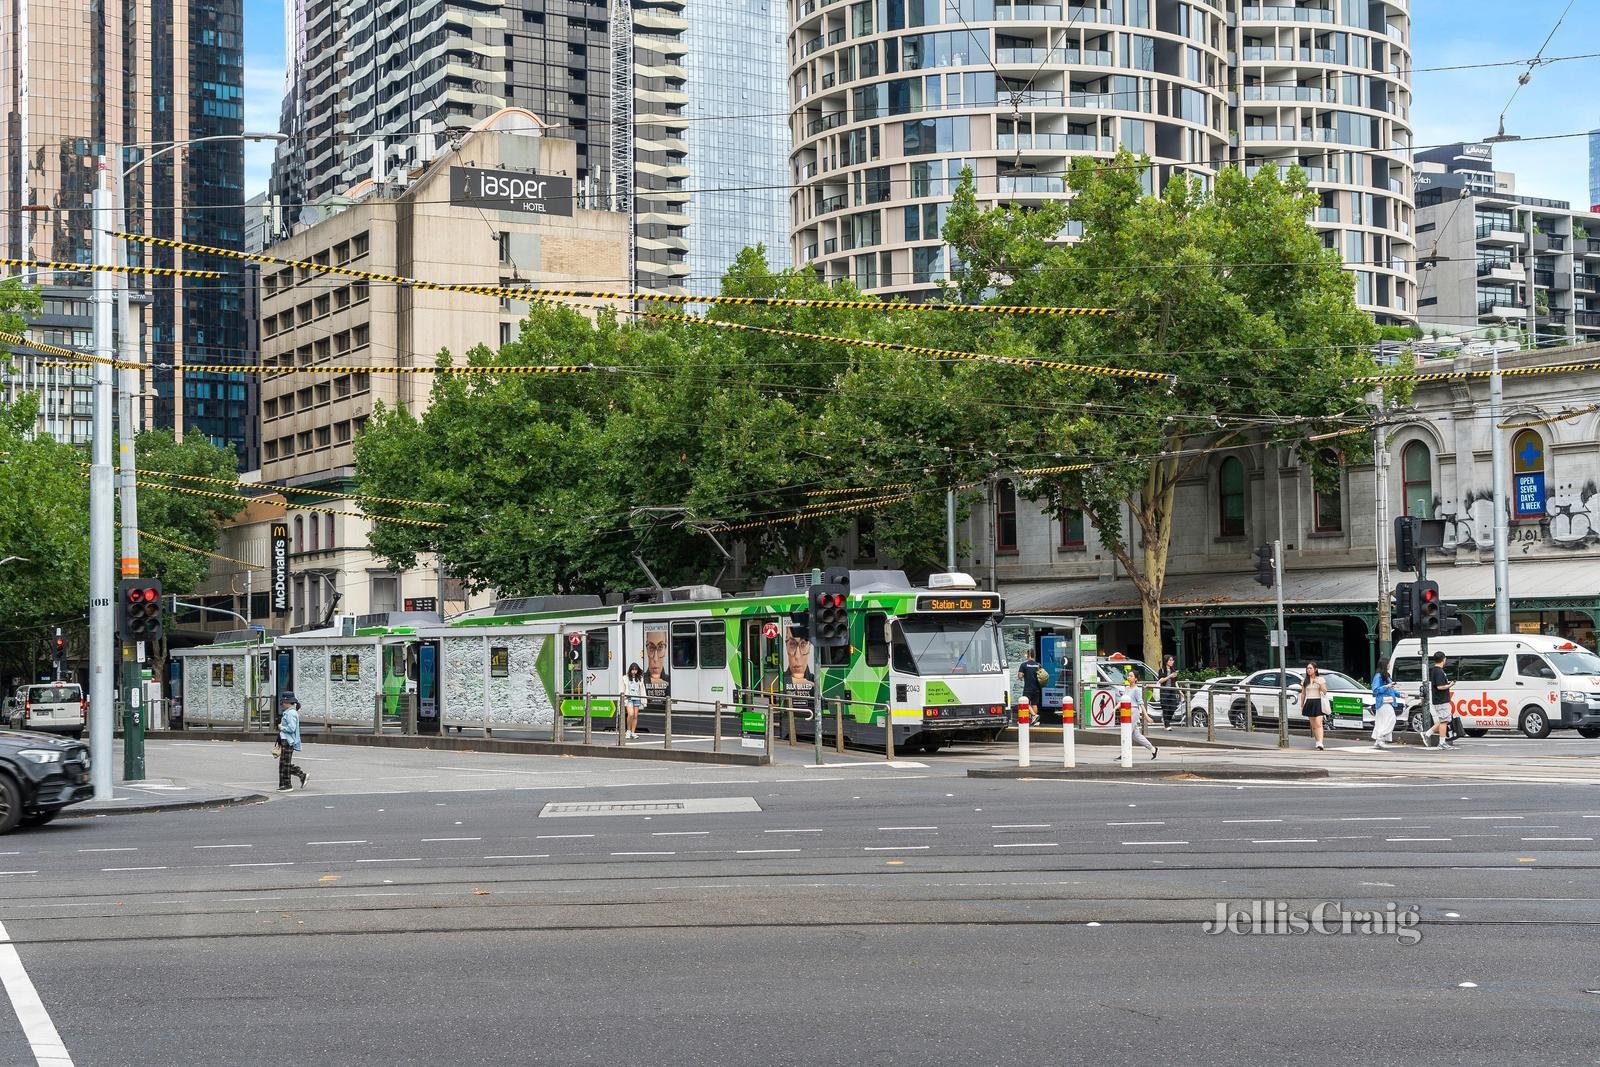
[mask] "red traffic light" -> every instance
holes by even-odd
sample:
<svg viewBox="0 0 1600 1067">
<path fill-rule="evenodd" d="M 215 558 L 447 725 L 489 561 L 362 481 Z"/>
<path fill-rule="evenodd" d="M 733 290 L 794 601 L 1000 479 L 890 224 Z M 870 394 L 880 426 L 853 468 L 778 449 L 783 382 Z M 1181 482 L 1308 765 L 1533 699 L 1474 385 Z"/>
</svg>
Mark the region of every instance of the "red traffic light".
<svg viewBox="0 0 1600 1067">
<path fill-rule="evenodd" d="M 1421 593 L 1422 597 L 1425 602 L 1432 602 L 1438 599 L 1438 591 L 1433 588 L 1424 588 Z"/>
<path fill-rule="evenodd" d="M 148 603 L 157 600 L 158 594 L 154 588 L 146 587 L 140 593 L 143 600 Z"/>
</svg>

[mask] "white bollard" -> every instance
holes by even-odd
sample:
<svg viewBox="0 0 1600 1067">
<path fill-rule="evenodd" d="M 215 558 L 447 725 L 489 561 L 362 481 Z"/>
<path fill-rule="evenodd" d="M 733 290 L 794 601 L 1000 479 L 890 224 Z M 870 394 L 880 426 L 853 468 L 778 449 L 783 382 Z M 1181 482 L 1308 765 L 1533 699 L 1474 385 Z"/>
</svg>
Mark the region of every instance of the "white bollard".
<svg viewBox="0 0 1600 1067">
<path fill-rule="evenodd" d="M 1121 701 L 1119 710 L 1120 728 L 1120 757 L 1122 766 L 1126 769 L 1132 767 L 1132 709 L 1131 700 L 1125 695 Z"/>
<path fill-rule="evenodd" d="M 1019 700 L 1017 711 L 1018 719 L 1019 767 L 1025 768 L 1030 766 L 1030 746 L 1031 704 L 1025 696 Z"/>
<path fill-rule="evenodd" d="M 1064 755 L 1064 768 L 1075 768 L 1076 763 L 1075 746 L 1075 705 L 1072 696 L 1065 696 L 1062 711 Z"/>
</svg>

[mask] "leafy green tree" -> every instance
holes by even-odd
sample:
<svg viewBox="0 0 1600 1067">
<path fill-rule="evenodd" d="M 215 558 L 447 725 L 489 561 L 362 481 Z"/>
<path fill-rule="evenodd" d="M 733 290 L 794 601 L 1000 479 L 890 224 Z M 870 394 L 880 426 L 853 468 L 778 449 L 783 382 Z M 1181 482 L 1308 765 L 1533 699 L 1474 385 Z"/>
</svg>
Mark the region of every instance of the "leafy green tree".
<svg viewBox="0 0 1600 1067">
<path fill-rule="evenodd" d="M 218 447 L 201 435 L 189 433 L 180 444 L 168 430 L 142 432 L 135 440 L 135 458 L 141 481 L 151 486 L 163 484 L 228 496 L 237 496 L 226 484 L 237 480 L 235 453 L 230 449 Z M 215 551 L 219 526 L 239 510 L 237 502 L 142 486 L 138 491 L 138 524 L 140 531 L 202 551 Z M 141 574 L 159 579 L 167 591 L 187 594 L 207 578 L 211 562 L 195 551 L 184 551 L 149 536 L 140 538 Z"/>
<path fill-rule="evenodd" d="M 1020 318 L 1015 324 L 1041 353 L 1068 353 L 1075 362 L 1159 373 L 1161 381 L 1104 376 L 1037 375 L 1029 390 L 1042 410 L 1033 446 L 1094 461 L 1093 469 L 1035 481 L 1029 491 L 1052 507 L 1082 509 L 1136 587 L 1143 612 L 1144 657 L 1156 663 L 1161 651 L 1159 621 L 1179 483 L 1205 469 L 1217 448 L 1248 442 L 1290 447 L 1364 409 L 1362 390 L 1347 379 L 1375 371 L 1369 352 L 1378 330 L 1355 303 L 1352 277 L 1306 222 L 1318 202 L 1297 168 L 1283 178 L 1268 167 L 1251 179 L 1231 167 L 1217 175 L 1212 190 L 1179 175 L 1156 197 L 1145 192 L 1149 164 L 1124 151 L 1112 162 L 1076 159 L 1067 176 L 1073 199 L 1037 211 L 979 210 L 968 188 L 958 194 L 944 233 L 961 260 L 952 288 L 966 299 L 984 293 L 1003 303 L 1115 309 L 1109 316 Z M 1314 449 L 1302 454 L 1320 479 L 1331 476 L 1338 453 Z M 1040 239 L 1070 223 L 1081 228 L 1081 238 L 1068 246 Z M 1354 435 L 1337 444 L 1347 458 L 1361 456 L 1365 438 Z"/>
</svg>

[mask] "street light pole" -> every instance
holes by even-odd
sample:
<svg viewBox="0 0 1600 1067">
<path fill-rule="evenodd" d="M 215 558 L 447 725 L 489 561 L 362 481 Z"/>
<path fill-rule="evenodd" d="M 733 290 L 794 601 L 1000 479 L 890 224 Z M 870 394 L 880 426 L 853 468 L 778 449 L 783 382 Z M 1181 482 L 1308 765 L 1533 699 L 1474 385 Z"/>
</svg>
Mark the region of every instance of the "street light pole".
<svg viewBox="0 0 1600 1067">
<path fill-rule="evenodd" d="M 113 486 L 111 453 L 112 395 L 112 280 L 108 272 L 97 271 L 93 282 L 95 355 L 93 370 L 92 451 L 90 474 L 90 737 L 95 800 L 106 801 L 114 799 L 111 766 L 113 698 L 112 535 Z M 111 208 L 110 169 L 117 164 L 102 156 L 102 172 L 92 195 L 93 234 L 92 249 L 94 263 L 111 263 L 109 215 Z"/>
<path fill-rule="evenodd" d="M 1506 497 L 1507 473 L 1506 438 L 1501 426 L 1503 399 L 1502 378 L 1497 350 L 1491 353 L 1489 426 L 1491 437 L 1491 462 L 1493 522 L 1494 633 L 1511 633 L 1508 557 L 1509 519 Z"/>
</svg>

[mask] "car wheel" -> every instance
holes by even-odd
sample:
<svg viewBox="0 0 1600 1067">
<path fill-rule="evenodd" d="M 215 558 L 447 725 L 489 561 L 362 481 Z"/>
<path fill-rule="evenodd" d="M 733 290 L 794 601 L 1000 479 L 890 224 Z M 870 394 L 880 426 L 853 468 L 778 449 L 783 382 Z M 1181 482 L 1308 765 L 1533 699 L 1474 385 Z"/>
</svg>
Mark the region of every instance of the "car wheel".
<svg viewBox="0 0 1600 1067">
<path fill-rule="evenodd" d="M 1576 728 L 1581 737 L 1591 739 L 1600 737 L 1600 726 L 1584 726 Z"/>
<path fill-rule="evenodd" d="M 1486 736 L 1489 731 L 1487 728 L 1466 728 L 1465 732 L 1468 737 L 1479 738 Z M 1600 729 L 1597 728 L 1595 736 L 1600 736 Z"/>
<path fill-rule="evenodd" d="M 60 808 L 30 813 L 21 818 L 21 826 L 26 827 L 35 827 L 47 824 L 54 820 L 60 812 Z"/>
<path fill-rule="evenodd" d="M 1245 729 L 1248 703 L 1243 699 L 1234 701 L 1229 710 L 1229 724 L 1236 729 Z"/>
<path fill-rule="evenodd" d="M 1190 712 L 1188 725 L 1197 728 L 1205 728 L 1207 724 L 1207 716 L 1205 711 L 1200 709 L 1195 709 Z"/>
<path fill-rule="evenodd" d="M 1528 707 L 1523 710 L 1519 719 L 1518 729 L 1526 736 L 1535 739 L 1547 738 L 1551 731 L 1551 726 L 1543 709 L 1538 707 Z"/>
<path fill-rule="evenodd" d="M 17 827 L 23 816 L 23 802 L 20 788 L 9 775 L 0 774 L 0 834 L 8 833 Z"/>
<path fill-rule="evenodd" d="M 1407 721 L 1409 730 L 1416 733 L 1422 733 L 1428 728 L 1429 724 L 1426 714 L 1419 708 L 1411 713 Z"/>
</svg>

